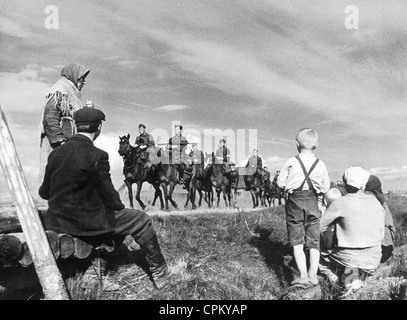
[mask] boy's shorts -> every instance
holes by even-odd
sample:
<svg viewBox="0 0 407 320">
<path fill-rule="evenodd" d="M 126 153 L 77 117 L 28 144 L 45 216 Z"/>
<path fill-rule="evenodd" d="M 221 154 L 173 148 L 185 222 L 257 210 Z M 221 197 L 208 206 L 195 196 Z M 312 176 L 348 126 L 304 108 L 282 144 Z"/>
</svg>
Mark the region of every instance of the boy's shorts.
<svg viewBox="0 0 407 320">
<path fill-rule="evenodd" d="M 303 191 L 295 191 L 289 195 L 285 205 L 287 229 L 288 233 L 288 238 L 290 246 L 294 246 L 302 244 L 308 249 L 315 249 L 320 250 L 320 227 L 319 223 L 320 217 L 320 212 L 318 206 L 318 199 L 314 191 L 307 190 Z"/>
</svg>

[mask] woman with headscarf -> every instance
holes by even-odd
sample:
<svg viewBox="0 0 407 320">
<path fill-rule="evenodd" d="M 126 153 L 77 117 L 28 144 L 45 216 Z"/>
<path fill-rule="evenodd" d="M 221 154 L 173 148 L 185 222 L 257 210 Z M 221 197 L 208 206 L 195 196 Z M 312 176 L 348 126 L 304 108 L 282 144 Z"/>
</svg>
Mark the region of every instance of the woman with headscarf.
<svg viewBox="0 0 407 320">
<path fill-rule="evenodd" d="M 50 89 L 46 95 L 40 126 L 40 130 L 41 134 L 40 139 L 40 184 L 45 171 L 45 167 L 49 153 L 71 138 L 77 132 L 74 124 L 73 117 L 74 112 L 84 106 L 81 94 L 82 89 L 85 84 L 85 80 L 90 71 L 83 65 L 76 63 L 71 63 L 63 67 L 61 72 L 61 76 Z"/>
<path fill-rule="evenodd" d="M 47 137 L 50 144 L 53 149 L 57 147 L 62 143 L 70 139 L 76 132 L 73 123 L 73 115 L 75 111 L 83 107 L 81 91 L 85 83 L 85 79 L 91 70 L 82 65 L 77 63 L 72 63 L 65 66 L 61 72 L 61 77 L 50 89 L 45 98 L 45 104 L 42 119 L 41 142 L 43 142 L 43 138 Z"/>
<path fill-rule="evenodd" d="M 359 271 L 367 275 L 372 274 L 380 264 L 381 256 L 381 245 L 384 235 L 384 226 L 385 212 L 383 207 L 372 193 L 363 191 L 366 185 L 366 171 L 359 167 L 351 167 L 346 170 L 343 177 L 347 194 L 333 202 L 321 217 L 320 224 L 320 229 L 323 233 L 332 223 L 336 223 L 336 234 L 338 245 L 331 251 L 321 256 L 319 267 L 320 272 L 333 282 L 336 282 L 341 279 L 340 283 L 346 286 L 352 279 L 358 278 Z M 351 278 L 346 277 L 351 274 Z"/>
<path fill-rule="evenodd" d="M 381 182 L 378 177 L 374 175 L 370 175 L 367 181 L 365 186 L 365 190 L 373 193 L 377 199 L 382 205 L 385 210 L 385 234 L 384 238 L 382 242 L 382 254 L 381 263 L 385 262 L 391 257 L 394 247 L 394 242 L 396 229 L 395 228 L 392 215 L 390 210 L 386 202 L 382 189 Z"/>
</svg>

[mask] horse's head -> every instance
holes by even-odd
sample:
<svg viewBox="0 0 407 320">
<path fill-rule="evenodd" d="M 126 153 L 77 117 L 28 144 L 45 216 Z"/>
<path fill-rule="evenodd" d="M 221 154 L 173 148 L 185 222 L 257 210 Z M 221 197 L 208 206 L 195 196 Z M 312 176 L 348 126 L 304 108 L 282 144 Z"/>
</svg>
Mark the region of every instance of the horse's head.
<svg viewBox="0 0 407 320">
<path fill-rule="evenodd" d="M 119 144 L 119 148 L 118 152 L 120 156 L 124 156 L 124 155 L 129 153 L 131 145 L 130 144 L 130 134 L 129 134 L 126 136 L 119 137 L 120 141 Z"/>
</svg>

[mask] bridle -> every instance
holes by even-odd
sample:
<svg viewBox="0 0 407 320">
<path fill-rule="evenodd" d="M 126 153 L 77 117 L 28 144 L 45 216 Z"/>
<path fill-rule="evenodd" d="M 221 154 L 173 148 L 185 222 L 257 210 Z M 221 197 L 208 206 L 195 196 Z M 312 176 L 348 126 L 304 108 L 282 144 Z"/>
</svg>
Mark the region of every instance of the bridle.
<svg viewBox="0 0 407 320">
<path fill-rule="evenodd" d="M 130 144 L 128 143 L 126 148 L 121 154 L 122 158 L 123 156 L 124 165 L 126 169 L 129 169 L 135 166 L 137 164 L 133 163 L 129 166 L 125 163 L 131 161 L 132 152 Z"/>
</svg>

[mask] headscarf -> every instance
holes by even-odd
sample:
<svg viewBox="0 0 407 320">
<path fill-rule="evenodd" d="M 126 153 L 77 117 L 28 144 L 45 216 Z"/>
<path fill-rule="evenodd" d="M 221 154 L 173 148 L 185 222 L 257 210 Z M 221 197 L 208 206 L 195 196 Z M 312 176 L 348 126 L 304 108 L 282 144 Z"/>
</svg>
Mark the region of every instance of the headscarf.
<svg viewBox="0 0 407 320">
<path fill-rule="evenodd" d="M 370 175 L 365 187 L 365 191 L 369 191 L 373 193 L 382 205 L 385 203 L 385 198 L 383 194 L 381 183 L 381 182 L 378 177 L 374 176 L 375 175 Z"/>
<path fill-rule="evenodd" d="M 349 186 L 351 186 L 359 190 L 365 190 L 365 187 L 368 180 L 370 176 L 369 172 L 360 167 L 351 167 L 347 169 L 346 169 L 344 173 L 342 178 L 345 184 Z"/>
<path fill-rule="evenodd" d="M 61 76 L 64 77 L 73 82 L 76 87 L 77 87 L 78 81 L 81 77 L 82 78 L 86 77 L 89 73 L 91 71 L 81 64 L 75 63 L 70 63 L 63 68 L 61 72 Z"/>
</svg>

